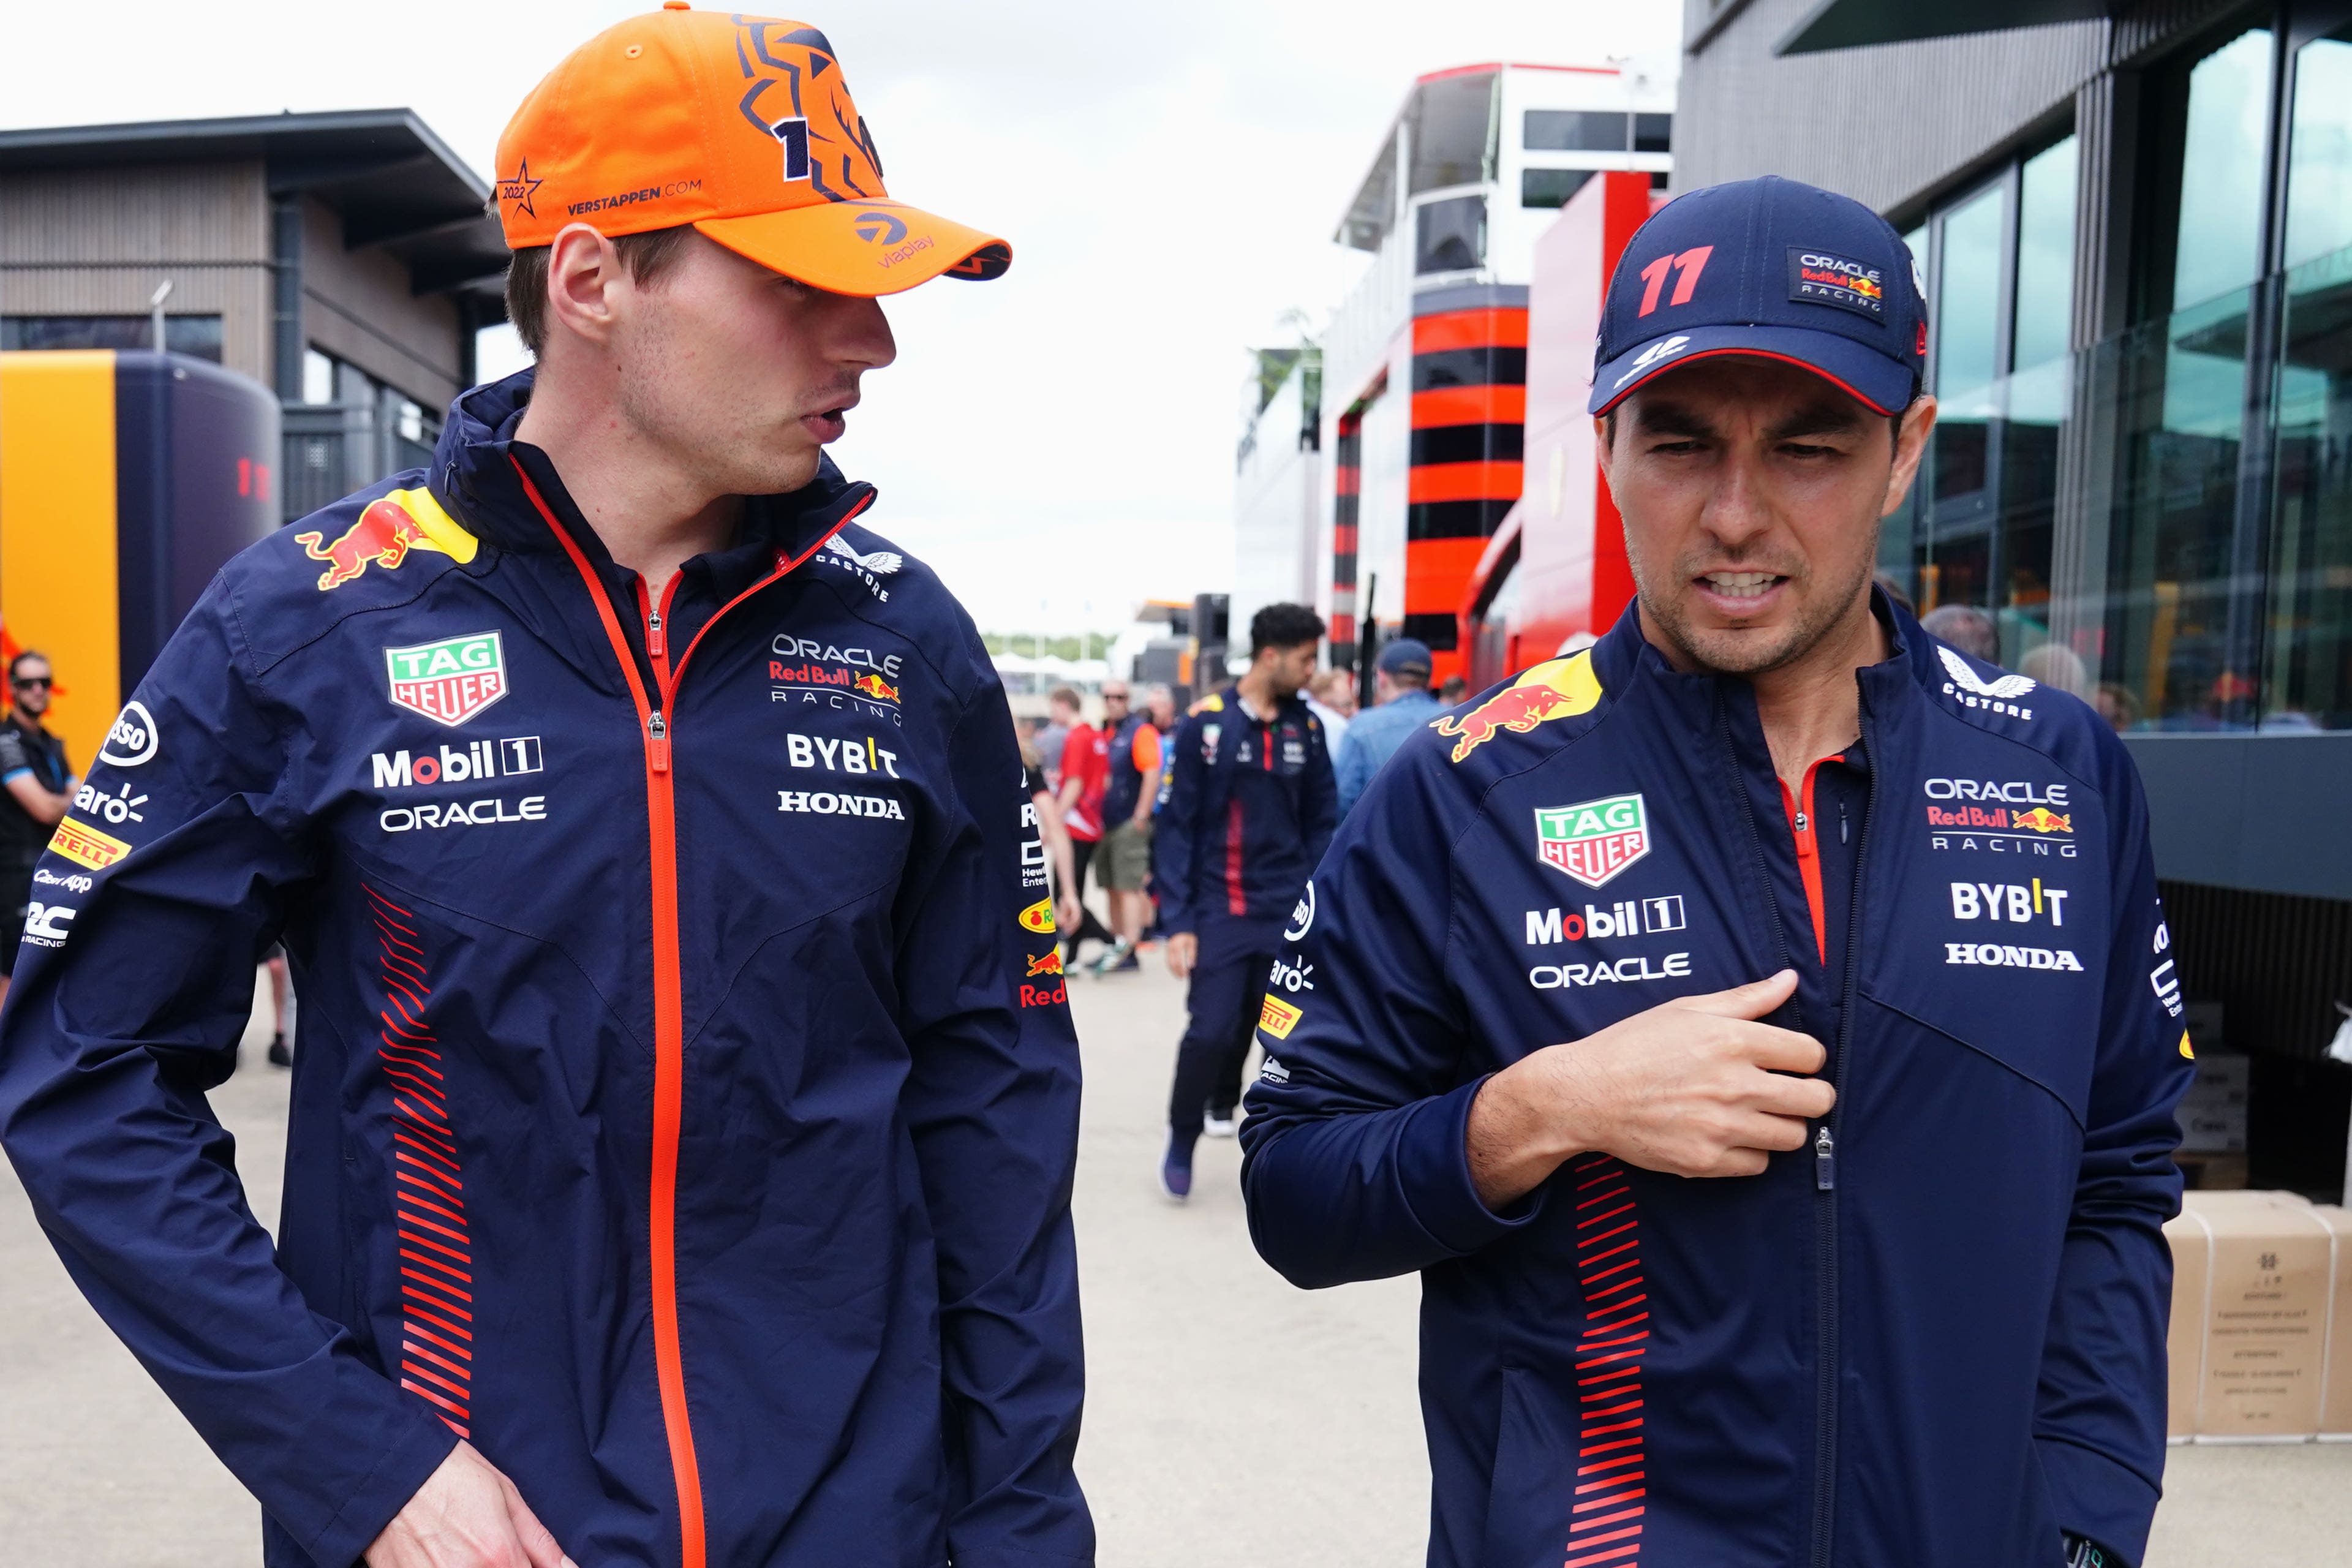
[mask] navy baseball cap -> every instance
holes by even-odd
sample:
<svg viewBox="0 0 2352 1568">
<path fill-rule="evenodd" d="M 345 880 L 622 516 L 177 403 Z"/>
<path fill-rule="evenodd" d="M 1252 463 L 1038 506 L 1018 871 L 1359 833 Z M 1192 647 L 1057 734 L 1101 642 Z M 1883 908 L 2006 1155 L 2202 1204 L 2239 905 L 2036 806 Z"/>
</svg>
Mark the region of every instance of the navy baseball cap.
<svg viewBox="0 0 2352 1568">
<path fill-rule="evenodd" d="M 1416 668 L 1425 674 L 1433 667 L 1431 650 L 1426 642 L 1408 637 L 1399 637 L 1382 647 L 1376 662 L 1376 668 L 1392 674 Z"/>
<path fill-rule="evenodd" d="M 1927 312 L 1916 263 L 1897 233 L 1876 213 L 1848 197 L 1775 175 L 1706 187 L 1678 196 L 1649 218 L 1630 240 L 1611 279 L 1602 314 L 1589 413 L 1601 416 L 1654 375 L 1700 358 L 1730 354 L 1776 359 L 1813 371 L 1882 415 L 1906 408 L 1918 388 L 1927 350 Z"/>
</svg>

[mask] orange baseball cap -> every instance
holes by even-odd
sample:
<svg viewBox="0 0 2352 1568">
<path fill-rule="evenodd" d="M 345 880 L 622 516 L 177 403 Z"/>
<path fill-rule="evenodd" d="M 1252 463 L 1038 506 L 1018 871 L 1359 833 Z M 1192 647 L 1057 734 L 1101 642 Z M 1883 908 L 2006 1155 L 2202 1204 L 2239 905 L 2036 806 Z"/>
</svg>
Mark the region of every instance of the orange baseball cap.
<svg viewBox="0 0 2352 1568">
<path fill-rule="evenodd" d="M 868 297 L 902 291 L 943 274 L 981 281 L 1001 276 L 1011 265 L 1004 240 L 888 198 L 873 138 L 849 96 L 835 51 L 821 30 L 804 23 L 691 10 L 686 0 L 665 0 L 664 9 L 618 24 L 573 51 L 534 89 L 500 135 L 497 201 L 508 245 L 516 249 L 549 245 L 566 224 L 583 221 L 611 237 L 690 224 L 704 236 L 768 268 L 828 291 Z"/>
</svg>

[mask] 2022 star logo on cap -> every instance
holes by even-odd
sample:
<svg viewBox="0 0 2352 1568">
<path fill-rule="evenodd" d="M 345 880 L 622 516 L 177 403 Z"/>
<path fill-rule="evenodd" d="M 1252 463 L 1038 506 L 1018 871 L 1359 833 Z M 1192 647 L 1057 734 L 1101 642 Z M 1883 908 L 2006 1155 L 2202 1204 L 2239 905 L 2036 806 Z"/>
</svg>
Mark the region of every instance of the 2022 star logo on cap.
<svg viewBox="0 0 2352 1568">
<path fill-rule="evenodd" d="M 821 29 L 803 22 L 692 10 L 684 0 L 668 0 L 661 11 L 624 21 L 572 52 L 530 94 L 499 138 L 498 209 L 511 249 L 548 246 L 567 224 L 584 222 L 610 238 L 689 224 L 705 237 L 770 269 L 828 291 L 866 297 L 899 292 L 942 275 L 983 281 L 1004 274 L 1012 250 L 1003 239 L 890 198 L 873 134 L 851 98 L 836 52 Z"/>
</svg>

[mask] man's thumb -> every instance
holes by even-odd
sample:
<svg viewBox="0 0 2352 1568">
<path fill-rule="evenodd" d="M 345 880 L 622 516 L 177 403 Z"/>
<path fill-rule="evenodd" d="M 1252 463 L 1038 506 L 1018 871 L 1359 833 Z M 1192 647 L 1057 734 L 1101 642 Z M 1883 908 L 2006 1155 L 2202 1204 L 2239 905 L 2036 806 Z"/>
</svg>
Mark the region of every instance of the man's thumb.
<svg viewBox="0 0 2352 1568">
<path fill-rule="evenodd" d="M 1797 974 L 1793 969 L 1784 969 L 1759 981 L 1719 992 L 1680 999 L 1677 1005 L 1686 1010 L 1741 1019 L 1759 1019 L 1786 1003 L 1796 989 Z"/>
</svg>

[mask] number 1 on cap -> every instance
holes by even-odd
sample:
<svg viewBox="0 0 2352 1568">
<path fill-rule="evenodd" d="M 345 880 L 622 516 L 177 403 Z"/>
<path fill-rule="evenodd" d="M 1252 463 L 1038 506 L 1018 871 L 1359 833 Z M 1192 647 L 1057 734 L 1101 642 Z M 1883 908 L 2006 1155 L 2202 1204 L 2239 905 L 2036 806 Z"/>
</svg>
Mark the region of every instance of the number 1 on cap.
<svg viewBox="0 0 2352 1568">
<path fill-rule="evenodd" d="M 1678 255 L 1662 255 L 1642 269 L 1640 275 L 1647 284 L 1637 316 L 1645 316 L 1654 311 L 1669 268 L 1680 269 L 1675 291 L 1667 303 L 1677 306 L 1689 303 L 1713 247 L 1707 246 L 1692 248 Z"/>
</svg>

